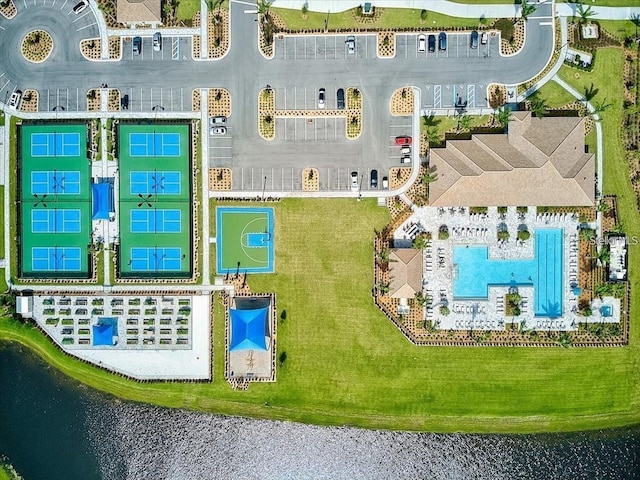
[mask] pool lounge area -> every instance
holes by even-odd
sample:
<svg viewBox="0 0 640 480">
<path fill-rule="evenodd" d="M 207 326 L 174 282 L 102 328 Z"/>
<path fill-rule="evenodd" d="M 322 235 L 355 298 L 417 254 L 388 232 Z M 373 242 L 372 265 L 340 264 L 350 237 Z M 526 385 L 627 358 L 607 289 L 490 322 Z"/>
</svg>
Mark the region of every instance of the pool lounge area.
<svg viewBox="0 0 640 480">
<path fill-rule="evenodd" d="M 534 246 L 534 259 L 502 259 L 490 258 L 488 246 L 467 246 L 458 245 L 453 247 L 453 263 L 454 267 L 453 290 L 454 300 L 487 300 L 489 296 L 489 287 L 506 286 L 513 290 L 523 286 L 533 287 L 534 297 L 534 315 L 555 318 L 562 316 L 563 302 L 563 237 L 564 233 L 562 229 L 537 229 L 533 238 Z"/>
</svg>

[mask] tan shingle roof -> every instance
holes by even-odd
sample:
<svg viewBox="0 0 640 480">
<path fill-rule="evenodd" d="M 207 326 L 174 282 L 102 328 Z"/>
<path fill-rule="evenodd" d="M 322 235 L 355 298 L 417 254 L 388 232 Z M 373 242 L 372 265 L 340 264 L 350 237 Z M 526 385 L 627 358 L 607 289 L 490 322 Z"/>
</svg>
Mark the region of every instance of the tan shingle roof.
<svg viewBox="0 0 640 480">
<path fill-rule="evenodd" d="M 389 271 L 391 279 L 389 293 L 392 298 L 413 298 L 417 292 L 422 290 L 423 266 L 423 254 L 422 250 L 410 248 L 393 249 L 389 256 Z"/>
<path fill-rule="evenodd" d="M 118 23 L 141 23 L 145 22 L 156 23 L 161 22 L 161 0 L 117 0 L 116 15 Z"/>
<path fill-rule="evenodd" d="M 448 141 L 444 148 L 433 148 L 430 153 L 430 170 L 438 173 L 438 179 L 429 185 L 430 204 L 434 206 L 528 205 L 533 206 L 584 206 L 593 205 L 595 200 L 595 162 L 593 154 L 584 154 L 584 118 L 570 117 L 556 117 L 532 118 L 530 112 L 514 112 L 510 122 L 508 134 L 474 135 L 471 140 Z"/>
</svg>

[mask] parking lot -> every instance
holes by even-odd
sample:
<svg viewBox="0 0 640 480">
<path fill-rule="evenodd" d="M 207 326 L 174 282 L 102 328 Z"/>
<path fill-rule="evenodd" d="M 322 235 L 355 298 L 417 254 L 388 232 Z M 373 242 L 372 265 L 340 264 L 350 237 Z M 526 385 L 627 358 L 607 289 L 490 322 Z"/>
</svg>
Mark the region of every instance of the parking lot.
<svg viewBox="0 0 640 480">
<path fill-rule="evenodd" d="M 234 139 L 231 134 L 233 130 L 227 127 L 227 133 L 221 136 L 215 135 L 210 135 L 209 142 L 209 168 L 223 167 L 227 167 L 231 165 L 233 149 Z"/>
<path fill-rule="evenodd" d="M 154 51 L 152 43 L 154 31 L 149 31 L 148 36 L 142 36 L 142 47 L 139 55 L 134 55 L 133 48 L 133 37 L 125 37 L 122 43 L 122 61 L 140 61 L 187 60 L 191 59 L 192 54 L 191 41 L 191 37 L 162 36 L 162 45 L 160 51 Z"/>
<path fill-rule="evenodd" d="M 439 32 L 425 32 L 424 36 L 434 35 L 436 38 L 436 47 L 434 52 L 429 52 L 427 47 L 424 52 L 418 52 L 418 40 L 419 34 L 400 34 L 396 35 L 396 57 L 403 58 L 459 58 L 482 57 L 487 58 L 494 55 L 499 55 L 499 36 L 490 34 L 489 33 L 487 43 L 483 45 L 479 41 L 477 48 L 471 48 L 471 32 L 451 33 L 447 32 L 447 46 L 446 50 L 439 50 L 437 41 Z"/>
<path fill-rule="evenodd" d="M 359 59 L 376 58 L 377 54 L 376 35 L 356 35 L 355 52 L 349 55 L 346 42 L 347 35 L 340 35 L 330 34 L 328 35 L 309 35 L 287 36 L 275 39 L 275 59 L 298 60 L 309 60 L 313 61 L 322 60 Z"/>
</svg>

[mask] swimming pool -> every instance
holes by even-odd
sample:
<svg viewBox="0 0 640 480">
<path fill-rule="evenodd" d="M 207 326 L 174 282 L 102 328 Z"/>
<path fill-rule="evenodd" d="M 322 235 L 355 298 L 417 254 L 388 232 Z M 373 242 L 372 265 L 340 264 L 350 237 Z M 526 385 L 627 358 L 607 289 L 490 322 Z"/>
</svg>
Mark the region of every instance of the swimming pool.
<svg viewBox="0 0 640 480">
<path fill-rule="evenodd" d="M 563 254 L 563 229 L 537 229 L 534 236 L 534 259 L 488 259 L 488 246 L 454 246 L 453 259 L 455 275 L 453 283 L 453 294 L 455 299 L 487 299 L 490 286 L 534 286 L 534 315 L 554 318 L 562 316 Z"/>
</svg>

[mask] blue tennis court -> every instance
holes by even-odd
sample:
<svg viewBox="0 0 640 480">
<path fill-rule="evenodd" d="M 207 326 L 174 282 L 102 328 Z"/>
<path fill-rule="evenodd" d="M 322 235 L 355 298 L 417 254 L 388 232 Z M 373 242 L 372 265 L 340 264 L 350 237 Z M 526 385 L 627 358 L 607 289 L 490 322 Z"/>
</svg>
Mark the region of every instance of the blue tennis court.
<svg viewBox="0 0 640 480">
<path fill-rule="evenodd" d="M 140 194 L 145 195 L 149 194 L 162 195 L 181 195 L 181 173 L 178 171 L 130 171 L 130 195 L 136 195 Z"/>
<path fill-rule="evenodd" d="M 75 132 L 63 132 L 59 133 L 53 132 L 45 133 L 31 133 L 31 157 L 76 157 L 80 155 L 80 134 Z"/>
<path fill-rule="evenodd" d="M 35 209 L 31 211 L 31 227 L 32 233 L 81 233 L 81 211 L 78 209 Z"/>
<path fill-rule="evenodd" d="M 80 171 L 31 171 L 31 193 L 36 195 L 53 194 L 80 194 Z"/>
<path fill-rule="evenodd" d="M 180 134 L 175 132 L 133 132 L 129 134 L 130 157 L 175 157 L 180 156 Z"/>
<path fill-rule="evenodd" d="M 131 210 L 130 229 L 132 233 L 181 233 L 181 211 L 178 209 L 154 209 L 150 210 L 146 209 L 144 210 Z"/>
<path fill-rule="evenodd" d="M 137 271 L 145 271 L 149 272 L 160 271 L 180 271 L 183 257 L 181 248 L 177 247 L 134 247 L 129 250 L 131 255 L 130 260 L 131 269 Z"/>
<path fill-rule="evenodd" d="M 81 249 L 78 247 L 32 247 L 32 269 L 35 271 L 45 271 L 49 272 L 58 271 L 81 271 Z"/>
</svg>

